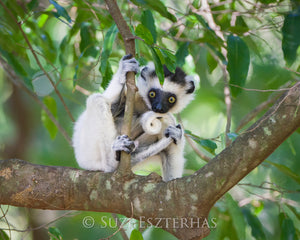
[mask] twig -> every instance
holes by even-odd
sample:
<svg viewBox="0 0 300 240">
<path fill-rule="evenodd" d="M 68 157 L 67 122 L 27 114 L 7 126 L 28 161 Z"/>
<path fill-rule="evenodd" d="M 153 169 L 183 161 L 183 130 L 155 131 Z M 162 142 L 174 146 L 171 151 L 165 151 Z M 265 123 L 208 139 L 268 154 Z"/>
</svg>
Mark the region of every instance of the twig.
<svg viewBox="0 0 300 240">
<path fill-rule="evenodd" d="M 239 132 L 242 128 L 252 120 L 262 111 L 268 108 L 268 106 L 274 103 L 276 103 L 275 102 L 279 96 L 279 94 L 273 96 L 266 101 L 262 103 L 259 105 L 249 113 L 243 118 L 238 126 L 235 131 L 235 132 Z"/>
<path fill-rule="evenodd" d="M 29 96 L 33 98 L 33 100 L 39 104 L 40 106 L 46 113 L 51 120 L 59 130 L 69 144 L 72 145 L 72 143 L 71 139 L 68 135 L 64 128 L 62 127 L 48 108 L 39 98 L 36 94 L 29 90 L 21 80 L 19 82 L 18 78 L 19 79 L 15 74 L 10 68 L 8 64 L 4 61 L 4 60 L 0 55 L 0 63 L 3 68 L 6 72 L 9 80 L 18 87 L 25 91 Z"/>
<path fill-rule="evenodd" d="M 229 75 L 225 65 L 222 62 L 218 57 L 217 59 L 222 69 L 224 80 L 224 99 L 226 106 L 226 112 L 227 120 L 225 132 L 225 138 L 226 146 L 230 145 L 231 141 L 228 136 L 228 133 L 230 133 L 231 125 L 232 104 L 231 99 L 231 95 L 229 85 Z M 227 43 L 226 42 L 223 34 L 219 26 L 215 23 L 210 6 L 207 0 L 203 0 L 202 2 L 202 6 L 200 10 L 202 11 L 202 14 L 207 21 L 210 28 L 214 30 L 217 36 L 221 38 L 223 41 L 225 45 Z M 221 47 L 221 51 L 225 58 L 227 58 L 227 51 L 225 47 Z"/>
<path fill-rule="evenodd" d="M 186 134 L 185 133 L 185 137 L 187 141 L 197 155 L 202 159 L 207 162 L 209 162 L 211 159 L 199 150 L 196 145 L 190 137 Z"/>
<path fill-rule="evenodd" d="M 281 92 L 290 90 L 290 88 L 286 88 L 274 89 L 268 89 L 264 90 L 260 89 L 251 89 L 242 87 L 238 85 L 232 84 L 228 84 L 231 86 L 232 86 L 242 89 L 246 91 L 261 92 Z"/>
<path fill-rule="evenodd" d="M 276 113 L 276 112 L 279 108 L 284 102 L 288 97 L 292 89 L 295 89 L 300 86 L 300 82 L 299 82 L 294 85 L 294 86 L 290 88 L 286 95 L 280 100 L 274 109 L 274 110 L 264 117 L 260 119 L 260 120 L 256 122 L 256 125 L 253 125 L 246 131 L 243 133 L 250 132 L 251 132 L 258 128 L 262 123 L 268 119 L 274 114 Z M 299 97 L 298 99 L 298 108 L 299 106 Z"/>
<path fill-rule="evenodd" d="M 71 210 L 73 211 L 67 211 L 67 212 L 63 214 L 58 217 L 55 218 L 49 222 L 46 223 L 34 228 L 30 228 L 19 230 L 21 229 L 10 229 L 11 231 L 22 232 L 27 232 L 34 231 L 44 228 L 49 225 L 57 221 L 58 220 L 63 218 L 75 212 L 78 212 L 75 210 Z M 7 229 L 1 229 L 4 230 L 9 230 Z"/>
<path fill-rule="evenodd" d="M 2 213 L 2 217 L 1 218 L 3 217 L 8 227 L 9 235 L 9 239 L 13 239 L 11 237 L 11 230 L 10 223 L 8 221 L 6 216 L 7 212 L 8 211 L 4 212 L 3 210 L 1 204 L 0 207 Z"/>
<path fill-rule="evenodd" d="M 41 63 L 30 42 L 26 34 L 23 30 L 20 23 L 18 21 L 14 15 L 6 5 L 0 0 L 0 3 L 5 10 L 10 16 L 14 21 L 18 27 L 26 42 L 30 50 L 33 55 L 36 62 L 45 75 L 49 80 L 55 91 L 62 103 L 68 115 L 73 122 L 74 122 L 74 119 L 71 113 L 63 99 L 54 82 L 48 73 L 44 68 Z"/>
<path fill-rule="evenodd" d="M 123 17 L 117 4 L 116 0 L 105 0 L 109 11 L 117 26 L 122 37 L 124 41 L 125 46 L 126 54 L 130 54 L 135 57 L 135 41 L 129 27 Z M 130 136 L 131 128 L 131 124 L 133 116 L 134 104 L 136 88 L 135 83 L 135 76 L 134 72 L 128 72 L 126 78 L 126 83 L 127 91 L 126 96 L 125 111 L 124 120 L 122 128 L 122 134 Z M 122 150 L 120 163 L 118 168 L 118 172 L 122 175 L 127 175 L 131 173 L 131 156 L 123 151 Z"/>
<path fill-rule="evenodd" d="M 188 134 L 184 134 L 185 137 L 187 141 L 197 155 L 202 159 L 207 162 L 209 162 L 211 159 L 198 149 L 196 145 L 193 140 L 192 140 Z M 181 117 L 180 112 L 178 115 L 177 113 L 177 118 L 179 122 L 182 126 L 183 130 L 184 128 L 184 127 Z"/>
</svg>

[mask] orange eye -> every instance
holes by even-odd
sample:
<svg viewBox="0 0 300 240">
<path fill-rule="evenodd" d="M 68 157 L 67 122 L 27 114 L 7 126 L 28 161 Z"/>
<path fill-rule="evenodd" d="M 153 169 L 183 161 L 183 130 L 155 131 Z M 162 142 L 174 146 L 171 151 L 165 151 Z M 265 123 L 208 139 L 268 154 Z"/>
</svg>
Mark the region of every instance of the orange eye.
<svg viewBox="0 0 300 240">
<path fill-rule="evenodd" d="M 169 97 L 168 101 L 170 101 L 168 102 L 172 104 L 175 103 L 176 99 L 174 96 L 170 96 L 172 97 Z"/>
<path fill-rule="evenodd" d="M 152 98 L 154 98 L 156 95 L 155 91 L 150 91 L 149 93 L 149 97 Z"/>
</svg>

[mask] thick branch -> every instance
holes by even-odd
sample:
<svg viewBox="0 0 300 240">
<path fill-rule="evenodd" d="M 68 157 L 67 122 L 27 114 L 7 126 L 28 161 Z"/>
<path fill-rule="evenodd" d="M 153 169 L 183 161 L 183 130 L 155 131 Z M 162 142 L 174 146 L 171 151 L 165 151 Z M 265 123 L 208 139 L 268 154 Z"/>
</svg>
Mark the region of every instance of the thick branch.
<svg viewBox="0 0 300 240">
<path fill-rule="evenodd" d="M 202 196 L 214 202 L 216 201 L 251 171 L 265 160 L 278 146 L 298 128 L 300 127 L 300 113 L 299 109 L 300 99 L 300 83 L 298 83 L 279 98 L 276 104 L 268 110 L 264 116 L 255 123 L 245 132 L 237 138 L 234 142 L 200 170 L 196 173 L 199 178 L 195 178 L 198 184 L 205 182 L 204 186 L 206 194 Z"/>
<path fill-rule="evenodd" d="M 123 39 L 125 46 L 126 54 L 130 54 L 135 57 L 135 42 L 133 34 L 131 32 L 129 27 L 124 19 L 116 2 L 116 0 L 105 0 L 109 11 L 116 24 Z M 133 115 L 135 95 L 136 91 L 135 80 L 135 76 L 134 72 L 130 72 L 127 74 L 126 85 L 127 89 L 125 109 L 124 122 L 122 128 L 122 134 L 126 134 L 126 135 L 130 136 L 131 128 L 131 124 Z M 130 155 L 122 152 L 121 156 L 121 160 L 119 165 L 118 172 L 123 175 L 127 175 L 131 173 Z"/>
<path fill-rule="evenodd" d="M 178 179 L 165 183 L 155 173 L 147 177 L 129 175 L 125 180 L 120 174 L 86 171 L 63 167 L 55 167 L 35 165 L 19 160 L 10 160 L 0 161 L 0 204 L 6 204 L 31 208 L 50 209 L 73 209 L 90 211 L 113 212 L 129 216 L 156 224 L 159 219 L 188 219 L 188 223 L 193 222 L 193 226 L 187 225 L 181 226 L 163 223 L 159 225 L 181 239 L 200 239 L 210 233 L 206 225 L 199 225 L 195 219 L 205 219 L 216 201 L 266 158 L 292 133 L 300 126 L 300 113 L 299 109 L 300 89 L 300 84 L 297 84 L 281 97 L 275 105 L 257 122 L 215 158 L 193 175 Z M 131 208 L 131 203 L 133 207 L 133 214 Z"/>
</svg>

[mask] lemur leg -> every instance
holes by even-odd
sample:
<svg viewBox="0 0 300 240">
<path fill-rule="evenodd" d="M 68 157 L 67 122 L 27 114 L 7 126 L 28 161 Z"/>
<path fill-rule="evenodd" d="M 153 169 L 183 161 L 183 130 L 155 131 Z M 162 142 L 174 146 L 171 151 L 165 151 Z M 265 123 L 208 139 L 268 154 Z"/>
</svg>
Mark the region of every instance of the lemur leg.
<svg viewBox="0 0 300 240">
<path fill-rule="evenodd" d="M 164 181 L 169 181 L 173 179 L 182 177 L 184 166 L 185 161 L 184 156 L 184 145 L 185 143 L 183 135 L 183 131 L 180 125 L 175 126 L 177 127 L 169 126 L 166 130 L 165 135 L 173 139 L 173 143 L 170 144 L 165 150 L 160 153 L 162 164 L 162 176 Z"/>
</svg>

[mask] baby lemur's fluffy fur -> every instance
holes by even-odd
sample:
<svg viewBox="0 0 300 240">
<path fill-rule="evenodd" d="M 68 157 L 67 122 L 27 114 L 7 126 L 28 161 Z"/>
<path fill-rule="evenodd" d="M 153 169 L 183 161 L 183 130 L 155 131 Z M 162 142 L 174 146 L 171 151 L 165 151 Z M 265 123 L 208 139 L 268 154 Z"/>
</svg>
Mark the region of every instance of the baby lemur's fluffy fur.
<svg viewBox="0 0 300 240">
<path fill-rule="evenodd" d="M 112 172 L 118 167 L 117 154 L 120 151 L 125 151 L 131 153 L 132 165 L 152 157 L 157 157 L 161 160 L 163 180 L 168 181 L 182 176 L 185 160 L 183 155 L 184 143 L 183 131 L 180 125 L 176 125 L 173 113 L 178 113 L 192 100 L 195 87 L 193 79 L 185 74 L 180 68 L 176 68 L 175 73 L 171 72 L 165 68 L 165 79 L 163 85 L 161 85 L 156 74 L 153 64 L 143 67 L 137 81 L 138 93 L 137 91 L 136 96 L 131 138 L 120 134 L 125 107 L 126 89 L 125 85 L 127 71 L 139 72 L 139 63 L 130 56 L 124 56 L 119 63 L 119 68 L 106 89 L 103 94 L 95 93 L 88 97 L 86 104 L 86 109 L 77 120 L 74 128 L 73 143 L 76 159 L 80 167 L 90 170 L 100 170 L 106 172 Z"/>
</svg>

